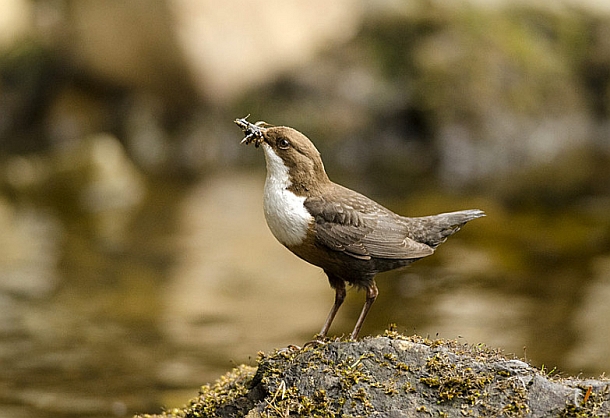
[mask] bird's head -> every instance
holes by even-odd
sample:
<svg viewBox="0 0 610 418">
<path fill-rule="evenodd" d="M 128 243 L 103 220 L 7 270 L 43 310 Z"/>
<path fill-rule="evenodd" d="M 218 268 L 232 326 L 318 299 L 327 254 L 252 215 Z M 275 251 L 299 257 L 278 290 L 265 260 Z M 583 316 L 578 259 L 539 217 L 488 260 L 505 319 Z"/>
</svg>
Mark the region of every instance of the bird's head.
<svg viewBox="0 0 610 418">
<path fill-rule="evenodd" d="M 278 177 L 289 175 L 288 180 L 295 191 L 305 194 L 315 188 L 315 186 L 329 181 L 324 168 L 319 152 L 311 141 L 304 135 L 293 128 L 282 126 L 273 126 L 263 122 L 251 123 L 247 121 L 246 118 L 236 119 L 235 123 L 241 128 L 246 136 L 241 142 L 247 144 L 254 143 L 255 147 L 262 146 L 266 157 L 268 177 Z"/>
</svg>

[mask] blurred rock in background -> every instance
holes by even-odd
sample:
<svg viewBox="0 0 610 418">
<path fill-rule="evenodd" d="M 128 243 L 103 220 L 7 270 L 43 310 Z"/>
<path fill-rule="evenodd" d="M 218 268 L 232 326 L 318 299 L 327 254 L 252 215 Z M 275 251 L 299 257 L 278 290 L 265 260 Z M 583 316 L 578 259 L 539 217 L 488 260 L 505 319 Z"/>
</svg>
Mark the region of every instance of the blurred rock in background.
<svg viewBox="0 0 610 418">
<path fill-rule="evenodd" d="M 347 0 L 325 4 L 264 1 L 227 1 L 220 7 L 212 1 L 46 1 L 6 0 L 2 41 L 2 122 L 0 129 L 4 152 L 23 152 L 59 147 L 97 131 L 114 133 L 137 162 L 150 171 L 196 173 L 216 164 L 237 161 L 236 145 L 226 140 L 232 118 L 246 111 L 273 123 L 292 125 L 310 134 L 347 169 L 390 169 L 414 178 L 433 175 L 449 188 L 499 179 L 504 175 L 554 161 L 575 149 L 590 148 L 608 154 L 608 83 L 610 72 L 607 16 L 594 12 L 600 4 L 533 6 L 497 3 L 478 6 L 464 2 L 376 2 L 368 4 Z"/>
</svg>

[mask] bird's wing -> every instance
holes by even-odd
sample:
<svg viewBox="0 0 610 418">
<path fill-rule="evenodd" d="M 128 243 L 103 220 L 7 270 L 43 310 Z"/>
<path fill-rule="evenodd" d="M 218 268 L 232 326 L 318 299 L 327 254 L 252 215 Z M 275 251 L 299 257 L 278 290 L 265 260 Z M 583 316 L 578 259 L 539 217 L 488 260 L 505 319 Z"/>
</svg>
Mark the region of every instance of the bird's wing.
<svg viewBox="0 0 610 418">
<path fill-rule="evenodd" d="M 395 259 L 413 259 L 425 257 L 433 253 L 434 249 L 427 245 L 415 241 L 406 237 L 405 225 L 397 221 L 397 216 L 388 210 L 362 195 L 350 196 L 349 200 L 336 199 L 328 200 L 321 197 L 310 197 L 303 204 L 315 219 L 316 239 L 318 243 L 332 250 L 343 252 L 355 258 L 364 259 L 376 258 Z"/>
</svg>

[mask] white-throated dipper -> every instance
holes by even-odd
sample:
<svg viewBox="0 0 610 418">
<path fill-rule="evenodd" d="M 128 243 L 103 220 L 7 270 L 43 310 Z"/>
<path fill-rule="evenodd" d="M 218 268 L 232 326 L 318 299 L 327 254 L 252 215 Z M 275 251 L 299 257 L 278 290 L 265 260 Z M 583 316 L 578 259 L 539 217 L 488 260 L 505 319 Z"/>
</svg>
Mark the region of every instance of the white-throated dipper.
<svg viewBox="0 0 610 418">
<path fill-rule="evenodd" d="M 475 209 L 414 218 L 400 216 L 363 195 L 332 182 L 327 176 L 318 150 L 306 136 L 290 127 L 268 125 L 264 122 L 249 123 L 246 117 L 234 121 L 246 133 L 242 143 L 262 146 L 265 155 L 267 171 L 263 201 L 265 217 L 269 228 L 278 241 L 302 259 L 323 269 L 335 293 L 335 302 L 319 334 L 325 337 L 337 312 L 346 297 L 346 282 L 366 290 L 365 303 L 351 335 L 351 339 L 356 339 L 369 310 L 378 295 L 378 290 L 374 279 L 376 274 L 405 266 L 434 252 L 435 248 L 469 221 L 486 215 L 483 211 Z"/>
</svg>

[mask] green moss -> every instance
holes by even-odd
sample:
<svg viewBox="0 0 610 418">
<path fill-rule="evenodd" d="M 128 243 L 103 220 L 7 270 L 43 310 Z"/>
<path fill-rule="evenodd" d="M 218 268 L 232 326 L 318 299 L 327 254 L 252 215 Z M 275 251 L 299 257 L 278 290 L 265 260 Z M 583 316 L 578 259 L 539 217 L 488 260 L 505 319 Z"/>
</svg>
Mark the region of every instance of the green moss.
<svg viewBox="0 0 610 418">
<path fill-rule="evenodd" d="M 214 384 L 203 386 L 200 395 L 184 409 L 166 411 L 161 418 L 227 417 L 266 417 L 309 416 L 317 417 L 362 416 L 398 409 L 412 414 L 418 412 L 433 416 L 525 416 L 529 414 L 528 386 L 523 382 L 536 376 L 547 379 L 542 372 L 523 365 L 513 364 L 498 352 L 483 345 L 471 346 L 454 341 L 432 340 L 416 336 L 408 337 L 388 330 L 389 337 L 366 338 L 360 341 L 331 341 L 312 347 L 278 350 L 268 355 L 260 354 L 258 369 L 242 366 L 222 377 Z M 561 414 L 565 417 L 589 417 L 601 415 L 600 411 L 607 411 L 608 385 L 600 385 L 594 390 L 583 384 L 581 404 L 567 404 Z M 562 383 L 570 389 L 575 383 Z"/>
<path fill-rule="evenodd" d="M 583 396 L 581 402 L 577 405 L 573 403 L 568 403 L 563 411 L 561 411 L 558 416 L 563 418 L 572 417 L 582 418 L 593 417 L 599 417 L 606 416 L 602 409 L 605 399 L 607 399 L 609 392 L 609 387 L 607 386 L 602 390 L 595 390 L 590 386 L 580 386 Z"/>
<path fill-rule="evenodd" d="M 412 382 L 406 382 L 402 387 L 402 391 L 403 389 L 405 393 L 412 393 L 416 391 L 415 387 L 410 383 Z"/>
<path fill-rule="evenodd" d="M 418 412 L 428 413 L 428 409 L 424 406 L 418 406 L 416 409 L 417 413 Z"/>
<path fill-rule="evenodd" d="M 430 388 L 436 389 L 439 403 L 458 402 L 468 412 L 467 405 L 487 404 L 485 400 L 490 396 L 490 392 L 499 388 L 504 388 L 507 393 L 512 393 L 505 405 L 497 411 L 488 411 L 492 413 L 500 412 L 506 415 L 521 415 L 528 411 L 526 393 L 520 387 L 509 380 L 497 381 L 501 374 L 488 369 L 476 370 L 469 366 L 464 366 L 452 356 L 444 352 L 438 352 L 427 359 L 425 369 L 428 374 L 418 380 Z M 497 352 L 486 350 L 481 346 L 469 348 L 475 356 L 486 358 L 496 356 Z M 509 373 L 501 377 L 511 377 Z"/>
</svg>

